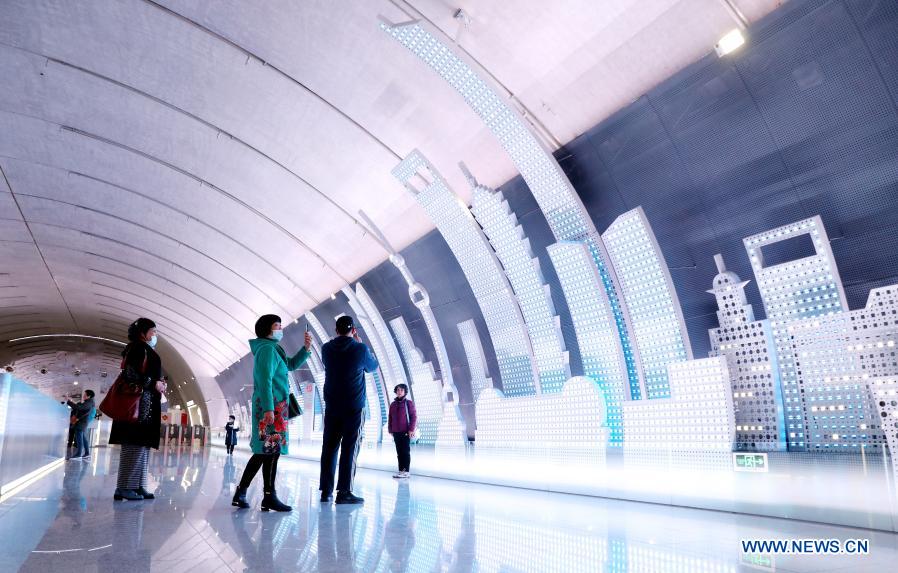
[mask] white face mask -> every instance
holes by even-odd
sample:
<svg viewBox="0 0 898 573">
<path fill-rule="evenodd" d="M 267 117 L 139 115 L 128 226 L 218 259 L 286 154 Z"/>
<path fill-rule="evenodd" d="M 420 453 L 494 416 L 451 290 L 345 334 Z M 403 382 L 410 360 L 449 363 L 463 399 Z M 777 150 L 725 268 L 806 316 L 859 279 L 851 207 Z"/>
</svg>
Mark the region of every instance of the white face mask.
<svg viewBox="0 0 898 573">
<path fill-rule="evenodd" d="M 157 336 L 153 335 L 149 341 L 147 341 L 147 343 L 150 348 L 154 348 L 156 346 L 157 342 Z"/>
<path fill-rule="evenodd" d="M 280 330 L 276 330 L 272 331 L 271 338 L 275 340 L 276 341 L 281 341 L 283 337 L 283 331 L 281 328 Z"/>
</svg>

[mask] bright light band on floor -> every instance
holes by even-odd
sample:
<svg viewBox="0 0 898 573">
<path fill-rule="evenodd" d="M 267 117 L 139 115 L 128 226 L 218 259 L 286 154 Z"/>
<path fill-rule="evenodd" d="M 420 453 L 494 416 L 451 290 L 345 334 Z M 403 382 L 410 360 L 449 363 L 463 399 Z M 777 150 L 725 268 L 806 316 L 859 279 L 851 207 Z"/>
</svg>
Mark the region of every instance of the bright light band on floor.
<svg viewBox="0 0 898 573">
<path fill-rule="evenodd" d="M 507 395 L 523 395 L 539 392 L 538 379 L 531 344 L 519 306 L 506 276 L 487 239 L 467 208 L 450 190 L 444 179 L 429 161 L 415 149 L 393 170 L 393 174 L 411 192 L 433 221 L 458 261 L 473 292 L 485 320 L 498 363 L 502 385 Z M 417 179 L 423 176 L 428 183 L 421 189 L 416 187 Z"/>
<path fill-rule="evenodd" d="M 560 391 L 570 375 L 568 357 L 560 327 L 560 320 L 556 315 L 550 292 L 531 250 L 529 242 L 502 193 L 482 185 L 462 166 L 473 192 L 471 211 L 482 228 L 503 267 L 517 299 L 528 331 L 543 393 L 555 393 Z"/>
<path fill-rule="evenodd" d="M 643 370 L 646 397 L 650 399 L 668 397 L 670 393 L 667 378 L 667 366 L 671 363 L 692 359 L 692 354 L 684 319 L 675 289 L 665 260 L 649 223 L 640 206 L 619 216 L 602 235 L 604 243 L 617 276 L 621 294 L 627 303 L 633 328 L 631 336 L 637 347 Z"/>
</svg>

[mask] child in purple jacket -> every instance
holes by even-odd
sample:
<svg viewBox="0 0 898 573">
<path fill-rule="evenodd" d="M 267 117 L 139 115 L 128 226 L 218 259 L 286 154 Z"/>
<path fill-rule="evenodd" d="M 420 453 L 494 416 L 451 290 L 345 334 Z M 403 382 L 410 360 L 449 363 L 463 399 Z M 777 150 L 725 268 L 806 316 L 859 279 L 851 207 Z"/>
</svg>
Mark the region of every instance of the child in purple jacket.
<svg viewBox="0 0 898 573">
<path fill-rule="evenodd" d="M 408 388 L 407 384 L 398 384 L 394 389 L 396 397 L 389 407 L 388 430 L 393 437 L 397 453 L 399 472 L 392 477 L 402 479 L 409 477 L 410 463 L 410 442 L 415 433 L 417 420 L 416 409 L 413 401 L 407 398 Z"/>
</svg>

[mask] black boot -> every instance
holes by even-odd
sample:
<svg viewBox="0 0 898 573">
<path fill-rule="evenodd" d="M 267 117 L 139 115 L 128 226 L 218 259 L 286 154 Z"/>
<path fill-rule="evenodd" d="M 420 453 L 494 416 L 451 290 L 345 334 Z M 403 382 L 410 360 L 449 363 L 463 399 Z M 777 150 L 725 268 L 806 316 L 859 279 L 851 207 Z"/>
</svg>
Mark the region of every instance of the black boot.
<svg viewBox="0 0 898 573">
<path fill-rule="evenodd" d="M 250 507 L 246 499 L 247 488 L 238 486 L 232 500 L 232 505 L 241 509 L 245 509 Z"/>
<path fill-rule="evenodd" d="M 272 511 L 287 512 L 292 511 L 292 507 L 282 503 L 277 497 L 276 492 L 273 488 L 270 492 L 265 492 L 261 505 L 261 510 L 265 511 L 274 510 Z"/>
</svg>

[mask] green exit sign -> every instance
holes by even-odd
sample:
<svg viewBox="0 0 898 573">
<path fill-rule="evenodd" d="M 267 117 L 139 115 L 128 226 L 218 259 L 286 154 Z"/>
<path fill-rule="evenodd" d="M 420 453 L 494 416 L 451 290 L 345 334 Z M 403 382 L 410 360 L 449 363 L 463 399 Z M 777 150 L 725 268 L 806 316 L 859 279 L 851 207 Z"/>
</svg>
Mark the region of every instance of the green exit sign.
<svg viewBox="0 0 898 573">
<path fill-rule="evenodd" d="M 766 453 L 741 453 L 737 452 L 733 454 L 734 471 L 751 472 L 768 472 L 768 459 Z"/>
</svg>

